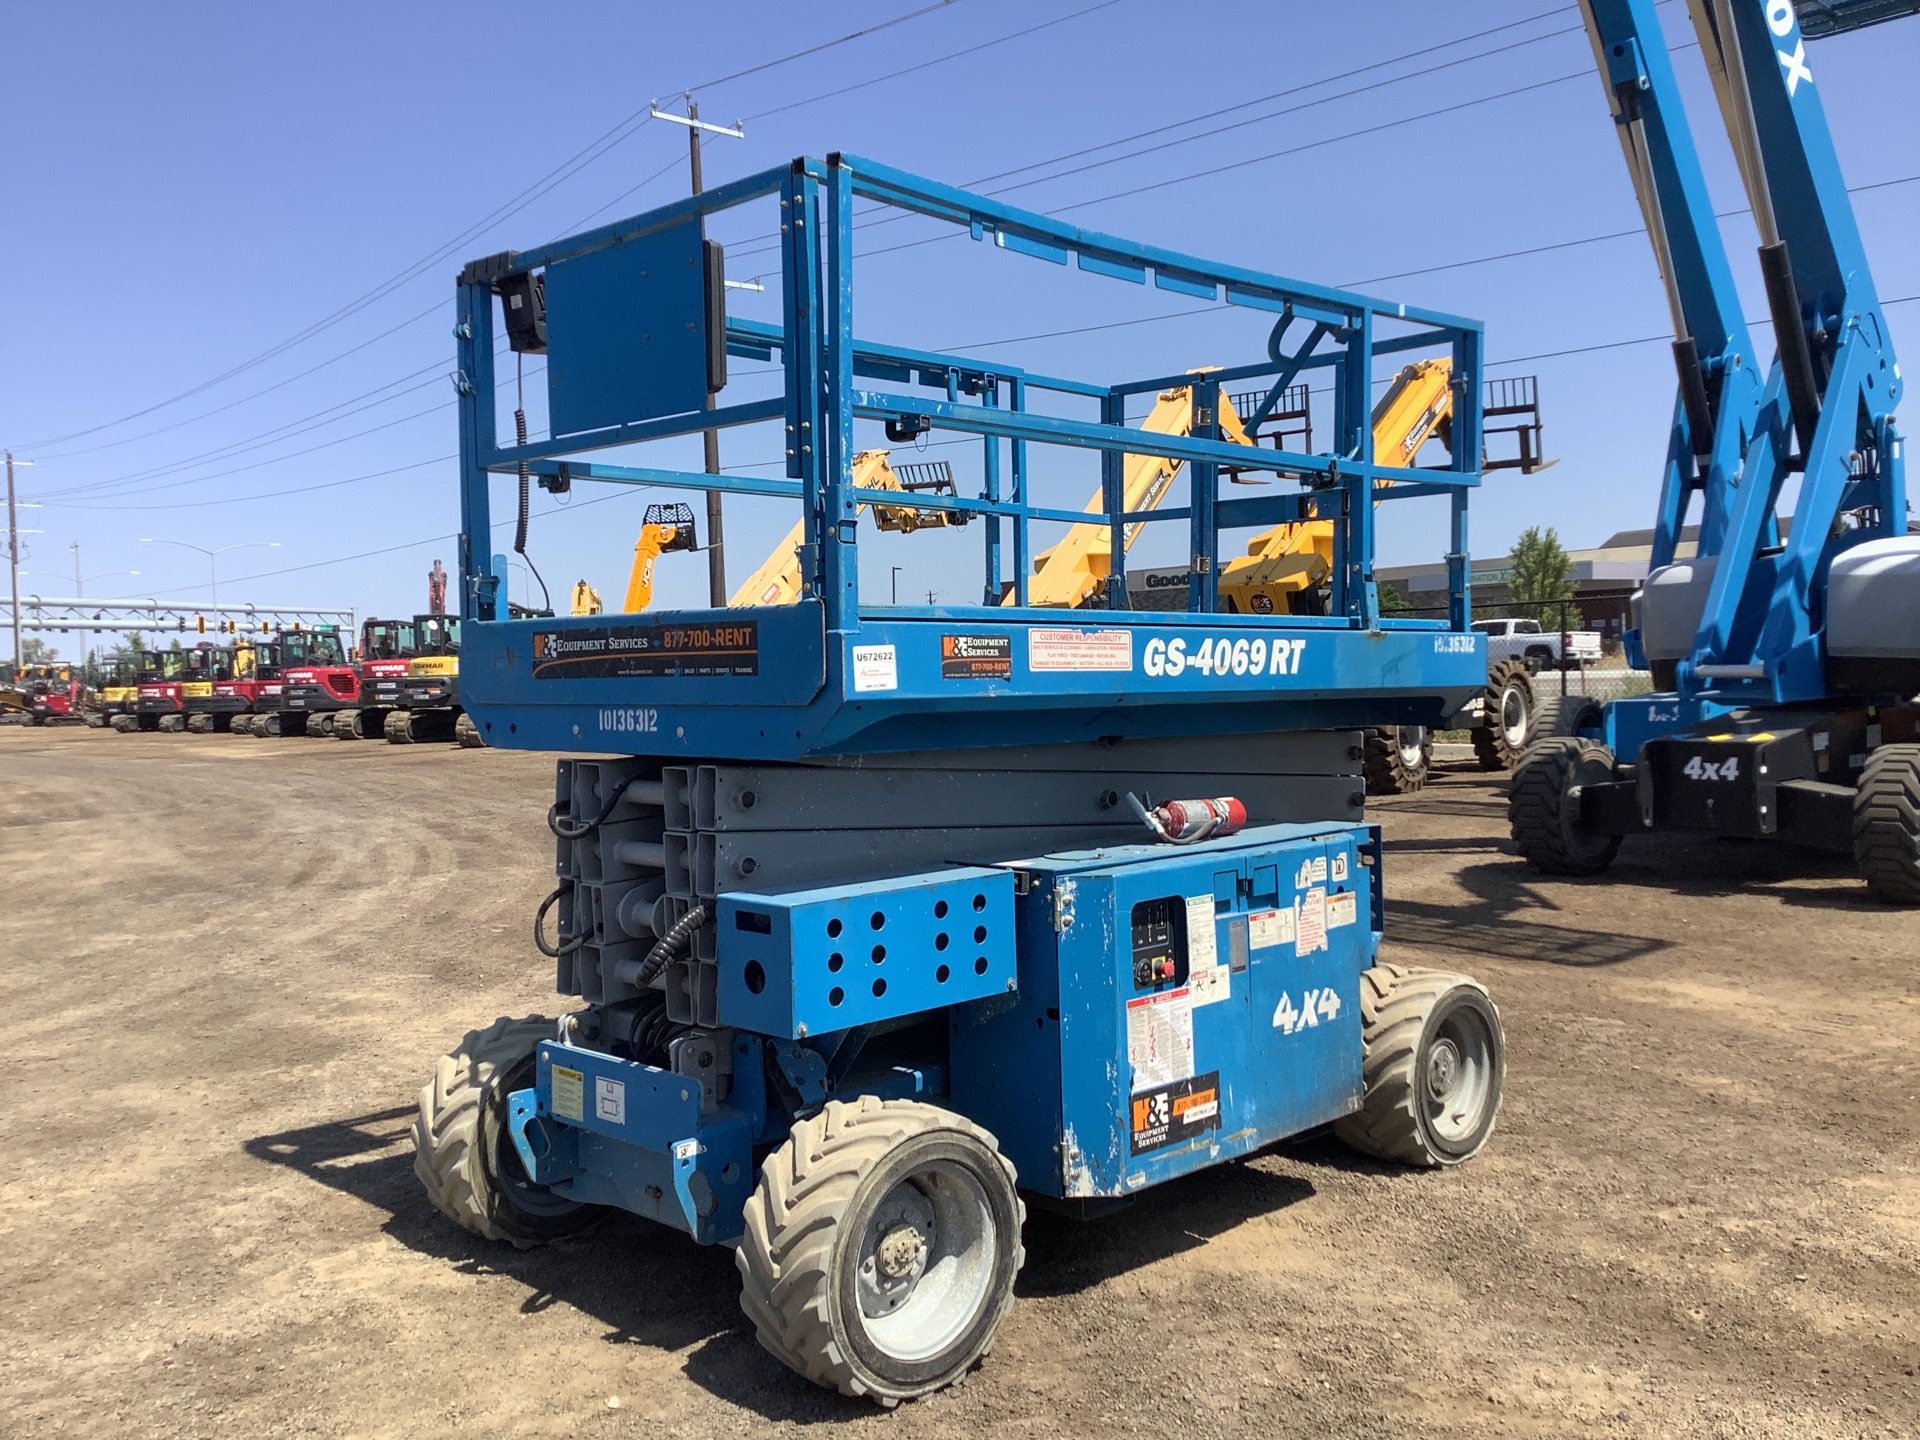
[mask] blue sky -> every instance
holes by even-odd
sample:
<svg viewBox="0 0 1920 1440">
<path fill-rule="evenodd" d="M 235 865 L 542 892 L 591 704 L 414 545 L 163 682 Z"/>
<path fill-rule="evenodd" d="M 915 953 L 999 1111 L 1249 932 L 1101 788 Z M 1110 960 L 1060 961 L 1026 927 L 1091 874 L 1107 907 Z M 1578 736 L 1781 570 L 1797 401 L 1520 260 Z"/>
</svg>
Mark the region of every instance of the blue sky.
<svg viewBox="0 0 1920 1440">
<path fill-rule="evenodd" d="M 15 273 L 0 339 L 0 439 L 37 466 L 20 472 L 30 591 L 68 593 L 77 541 L 90 593 L 204 597 L 207 561 L 140 537 L 220 545 L 278 541 L 221 557 L 222 599 L 357 606 L 363 615 L 424 609 L 425 573 L 456 526 L 450 289 L 460 261 L 666 202 L 685 192 L 685 130 L 643 122 L 513 213 L 479 223 L 649 104 L 694 84 L 706 119 L 746 118 L 746 138 L 707 144 L 708 184 L 806 153 L 849 150 L 961 184 L 1148 132 L 1145 138 L 991 182 L 1016 202 L 1147 242 L 1481 318 L 1495 375 L 1538 373 L 1555 469 L 1492 479 L 1475 501 L 1475 552 L 1498 555 L 1525 525 L 1553 524 L 1572 545 L 1650 522 L 1673 388 L 1665 345 L 1666 315 L 1645 236 L 1568 243 L 1634 229 L 1638 218 L 1575 7 L 1543 0 L 1325 5 L 1239 0 L 1181 16 L 1150 0 L 961 0 L 843 45 L 721 85 L 706 82 L 921 9 L 928 0 L 864 0 L 836 5 L 61 5 L 8 9 L 0 232 Z M 858 328 L 878 338 L 945 348 L 1177 311 L 1172 298 L 951 242 L 874 255 L 859 266 Z M 1883 298 L 1920 294 L 1920 183 L 1883 185 L 1920 175 L 1920 21 L 1820 43 L 1812 54 L 1840 154 L 1856 207 Z M 985 346 L 978 353 L 1102 381 L 1247 358 L 1264 336 L 1238 311 Z M 579 509 L 536 498 L 532 550 L 557 598 L 580 576 L 619 596 L 643 498 Z M 968 601 L 978 589 L 972 534 L 863 542 L 871 594 L 902 564 L 902 598 Z M 1677 55 L 1719 209 L 1743 203 L 1695 50 Z M 730 508 L 731 578 L 750 571 L 793 517 L 767 503 Z M 1383 563 L 1415 563 L 1439 553 L 1438 510 L 1409 504 L 1382 537 Z M 706 591 L 701 558 L 663 560 L 657 605 L 700 603 Z M 1726 225 L 1751 317 L 1765 314 L 1744 218 Z M 1050 503 L 1083 504 L 1092 472 L 1043 472 Z M 726 235 L 736 279 L 761 271 L 745 219 Z M 728 464 L 767 460 L 772 437 L 728 435 Z M 877 234 L 873 248 L 935 232 L 913 220 Z M 1169 528 L 1135 555 L 1168 560 L 1181 548 Z M 1681 4 L 1661 10 L 1675 43 L 1690 41 Z M 1920 306 L 1893 306 L 1895 336 L 1912 329 Z"/>
</svg>

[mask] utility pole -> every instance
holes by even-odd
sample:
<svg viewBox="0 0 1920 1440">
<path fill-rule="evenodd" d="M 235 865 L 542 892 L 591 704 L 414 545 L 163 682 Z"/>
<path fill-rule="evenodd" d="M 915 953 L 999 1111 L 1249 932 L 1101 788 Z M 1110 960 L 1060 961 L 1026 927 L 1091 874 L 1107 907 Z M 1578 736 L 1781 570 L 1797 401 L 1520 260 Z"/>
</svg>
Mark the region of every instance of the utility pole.
<svg viewBox="0 0 1920 1440">
<path fill-rule="evenodd" d="M 689 94 L 685 96 L 688 114 L 684 117 L 662 111 L 656 101 L 650 108 L 651 117 L 684 125 L 688 128 L 691 194 L 698 197 L 703 191 L 701 132 L 705 131 L 737 138 L 744 138 L 743 126 L 738 122 L 731 128 L 700 122 L 697 105 Z M 710 604 L 714 608 L 725 608 L 729 592 L 726 584 L 722 492 L 716 489 L 706 491 L 707 546 L 709 559 Z M 718 431 L 710 429 L 703 432 L 704 468 L 706 474 L 716 476 L 721 473 Z M 708 392 L 705 408 L 714 409 L 713 394 Z M 704 215 L 700 224 L 703 242 L 705 237 Z"/>
<path fill-rule="evenodd" d="M 19 546 L 14 473 L 14 458 L 10 449 L 5 452 L 7 484 L 8 549 L 10 566 L 14 667 L 17 675 L 22 662 L 21 616 L 20 612 L 18 550 Z"/>
</svg>

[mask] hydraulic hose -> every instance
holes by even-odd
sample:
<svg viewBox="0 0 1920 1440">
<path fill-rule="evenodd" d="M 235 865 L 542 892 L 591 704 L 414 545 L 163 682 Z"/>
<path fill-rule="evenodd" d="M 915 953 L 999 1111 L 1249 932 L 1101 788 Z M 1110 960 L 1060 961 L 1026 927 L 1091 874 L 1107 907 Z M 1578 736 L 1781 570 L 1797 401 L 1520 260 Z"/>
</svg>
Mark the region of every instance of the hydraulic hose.
<svg viewBox="0 0 1920 1440">
<path fill-rule="evenodd" d="M 544 935 L 544 922 L 548 913 L 565 892 L 567 887 L 564 883 L 555 889 L 541 904 L 537 911 L 533 926 L 534 943 L 543 955 L 556 959 L 563 957 L 580 948 L 587 937 L 583 934 L 569 939 L 563 936 L 556 936 L 557 946 L 549 946 Z"/>
<path fill-rule="evenodd" d="M 544 607 L 548 613 L 552 613 L 551 597 L 544 580 L 526 549 L 530 515 L 530 472 L 526 461 L 518 464 L 518 501 L 514 549 L 522 558 L 542 590 Z M 515 411 L 515 425 L 516 445 L 525 446 L 529 437 L 523 404 L 523 376 L 519 368 L 523 362 L 516 356 L 517 407 Z"/>
<path fill-rule="evenodd" d="M 697 904 L 671 926 L 650 951 L 629 983 L 640 989 L 649 987 L 674 956 L 705 920 L 707 911 L 705 904 Z"/>
<path fill-rule="evenodd" d="M 598 814 L 584 825 L 579 827 L 572 826 L 570 816 L 563 815 L 558 800 L 547 811 L 547 823 L 552 833 L 558 838 L 571 841 L 584 838 L 591 834 L 607 821 L 626 796 L 627 786 L 617 788 Z"/>
</svg>

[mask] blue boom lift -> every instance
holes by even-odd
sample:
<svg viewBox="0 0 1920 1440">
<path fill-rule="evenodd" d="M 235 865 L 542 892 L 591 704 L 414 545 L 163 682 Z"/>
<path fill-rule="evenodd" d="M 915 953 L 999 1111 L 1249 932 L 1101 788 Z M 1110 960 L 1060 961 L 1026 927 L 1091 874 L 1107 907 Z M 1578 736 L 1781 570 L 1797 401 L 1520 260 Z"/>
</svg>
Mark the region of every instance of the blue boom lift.
<svg viewBox="0 0 1920 1440">
<path fill-rule="evenodd" d="M 556 243 L 470 263 L 460 278 L 462 696 L 490 746 L 562 752 L 551 811 L 558 883 L 534 924 L 573 1014 L 500 1022 L 467 1036 L 421 1093 L 415 1169 L 437 1205 L 475 1233 L 521 1246 L 576 1232 L 613 1206 L 737 1251 L 744 1306 L 767 1350 L 810 1379 L 888 1405 L 950 1384 L 983 1354 L 1012 1301 L 1026 1197 L 1088 1211 L 1324 1125 L 1373 1155 L 1430 1167 L 1468 1160 L 1493 1131 L 1505 1063 L 1499 1018 L 1483 987 L 1466 977 L 1381 964 L 1381 848 L 1361 816 L 1360 725 L 1439 725 L 1485 689 L 1485 650 L 1469 628 L 1467 502 L 1481 467 L 1481 328 L 1474 322 L 1099 235 L 848 155 L 802 160 Z M 1246 364 L 1107 385 L 854 337 L 855 201 L 947 223 L 990 250 L 1215 303 L 1251 321 Z M 800 598 L 771 608 L 511 618 L 489 545 L 492 475 L 521 482 L 712 488 L 793 501 L 803 521 Z M 937 429 L 979 438 L 979 493 L 917 492 L 913 503 L 977 525 L 985 548 L 980 605 L 921 609 L 861 604 L 858 510 L 901 498 L 857 483 L 854 460 L 880 425 L 897 444 Z M 1029 607 L 1034 524 L 1081 525 L 1089 513 L 1035 502 L 1029 451 L 1044 444 L 1097 464 L 1112 541 L 1106 610 Z M 1223 532 L 1330 520 L 1336 559 L 1321 614 L 1216 614 Z M 1450 612 L 1446 619 L 1382 619 L 1372 578 L 1376 505 L 1427 497 L 1448 507 Z M 1443 469 L 1378 463 L 1372 452 L 1370 388 L 1420 352 L 1446 358 L 1456 379 L 1451 459 Z M 1222 385 L 1259 385 L 1250 430 L 1307 374 L 1326 375 L 1333 397 L 1332 450 L 1253 449 L 1220 436 Z M 781 243 L 781 323 L 731 318 L 709 216 L 758 212 Z M 781 437 L 784 478 L 616 464 L 615 447 L 753 425 Z M 1187 613 L 1127 612 L 1124 529 L 1139 522 L 1182 526 L 1195 575 Z M 544 354 L 550 438 L 504 442 L 494 406 L 496 311 L 514 352 Z M 1118 500 L 1128 454 L 1161 455 L 1189 470 L 1188 504 L 1130 513 Z M 1191 387 L 1194 421 L 1175 434 L 1128 424 L 1128 400 Z M 1221 494 L 1220 468 L 1292 479 L 1251 495 Z M 729 356 L 778 362 L 727 381 Z"/>
<path fill-rule="evenodd" d="M 1679 384 L 1646 584 L 1627 643 L 1635 662 L 1652 667 L 1657 693 L 1601 706 L 1575 697 L 1537 716 L 1542 732 L 1510 782 L 1511 831 L 1524 856 L 1547 873 L 1592 874 L 1608 867 L 1626 834 L 1662 829 L 1783 840 L 1853 855 L 1876 899 L 1920 905 L 1920 661 L 1920 538 L 1909 525 L 1901 438 L 1893 419 L 1902 379 L 1827 127 L 1800 22 L 1788 0 L 1688 0 L 1695 27 L 1762 242 L 1758 255 L 1778 352 L 1765 372 L 1757 361 L 1651 0 L 1582 0 L 1588 27 L 1671 307 Z M 1800 8 L 1823 35 L 1920 9 L 1920 4 L 1837 0 Z M 1683 556 L 1681 541 L 1690 513 L 1698 520 L 1696 552 Z"/>
</svg>

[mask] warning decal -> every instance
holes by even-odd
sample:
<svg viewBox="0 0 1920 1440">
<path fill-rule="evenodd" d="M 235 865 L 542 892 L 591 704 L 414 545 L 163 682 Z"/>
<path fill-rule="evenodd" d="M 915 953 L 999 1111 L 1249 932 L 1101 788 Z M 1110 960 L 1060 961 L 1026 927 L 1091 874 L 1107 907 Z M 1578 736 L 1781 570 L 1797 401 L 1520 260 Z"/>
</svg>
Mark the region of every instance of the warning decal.
<svg viewBox="0 0 1920 1440">
<path fill-rule="evenodd" d="M 1285 944 L 1293 944 L 1295 937 L 1295 911 L 1291 908 L 1283 910 L 1271 910 L 1255 913 L 1249 917 L 1251 946 L 1257 950 Z"/>
<path fill-rule="evenodd" d="M 1132 633 L 1123 629 L 1104 630 L 1054 629 L 1035 628 L 1028 631 L 1029 669 L 1035 672 L 1064 672 L 1131 671 L 1133 667 Z"/>
<path fill-rule="evenodd" d="M 1126 1002 L 1128 1058 L 1133 1071 L 1132 1092 L 1137 1093 L 1192 1077 L 1194 1065 L 1192 996 L 1187 986 L 1145 995 Z"/>
<path fill-rule="evenodd" d="M 1204 1131 L 1218 1129 L 1221 1125 L 1218 1071 L 1182 1080 L 1133 1097 L 1131 1104 L 1131 1153 L 1136 1156 L 1187 1140 Z"/>
<path fill-rule="evenodd" d="M 1296 954 L 1302 957 L 1329 948 L 1327 896 L 1324 888 L 1315 885 L 1298 901 L 1296 924 Z"/>
<path fill-rule="evenodd" d="M 1330 895 L 1327 900 L 1327 923 L 1329 929 L 1353 925 L 1356 921 L 1357 909 L 1357 900 L 1354 892 L 1341 892 Z"/>
<path fill-rule="evenodd" d="M 557 1116 L 579 1122 L 584 1120 L 584 1078 L 582 1072 L 555 1064 L 551 1072 L 551 1100 L 553 1113 Z"/>
<path fill-rule="evenodd" d="M 960 634 L 944 634 L 940 637 L 941 671 L 943 679 L 1010 679 L 1012 675 L 1011 636 L 1007 634 L 980 635 Z"/>
<path fill-rule="evenodd" d="M 1189 986 L 1195 1007 L 1227 1000 L 1231 997 L 1231 970 L 1219 961 L 1217 950 L 1214 896 L 1208 895 L 1185 898 L 1186 928 L 1188 938 Z"/>
</svg>

